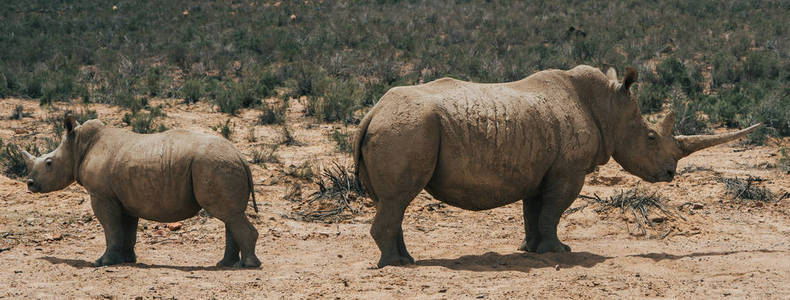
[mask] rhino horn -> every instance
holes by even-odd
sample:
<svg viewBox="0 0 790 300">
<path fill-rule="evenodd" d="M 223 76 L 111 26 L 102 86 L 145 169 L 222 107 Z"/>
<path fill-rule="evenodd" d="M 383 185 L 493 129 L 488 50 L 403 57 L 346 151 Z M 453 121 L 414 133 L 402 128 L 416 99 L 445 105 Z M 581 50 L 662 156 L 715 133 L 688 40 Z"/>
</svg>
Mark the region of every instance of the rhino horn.
<svg viewBox="0 0 790 300">
<path fill-rule="evenodd" d="M 734 132 L 712 135 L 697 135 L 685 136 L 683 135 L 675 137 L 684 153 L 686 156 L 692 153 L 705 148 L 731 141 L 742 137 L 754 131 L 762 125 L 760 122 L 747 128 Z"/>
<path fill-rule="evenodd" d="M 28 166 L 32 165 L 32 164 L 36 157 L 25 150 L 22 150 L 22 153 L 24 157 L 25 161 L 25 162 Z"/>
<path fill-rule="evenodd" d="M 661 134 L 665 136 L 670 135 L 672 132 L 675 120 L 675 115 L 674 111 L 670 111 L 661 121 L 659 124 L 659 129 L 661 130 Z"/>
</svg>

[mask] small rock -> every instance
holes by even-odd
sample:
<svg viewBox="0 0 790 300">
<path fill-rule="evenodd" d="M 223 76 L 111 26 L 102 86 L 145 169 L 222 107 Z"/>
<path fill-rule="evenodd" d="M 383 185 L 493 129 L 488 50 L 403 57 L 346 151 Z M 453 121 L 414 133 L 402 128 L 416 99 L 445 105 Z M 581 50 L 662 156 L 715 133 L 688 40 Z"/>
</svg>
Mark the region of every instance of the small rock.
<svg viewBox="0 0 790 300">
<path fill-rule="evenodd" d="M 161 229 L 159 229 L 154 232 L 154 233 L 158 235 L 163 236 L 165 235 L 165 231 Z"/>
<path fill-rule="evenodd" d="M 138 300 L 143 300 L 143 297 L 141 296 L 137 296 L 133 299 Z"/>
<path fill-rule="evenodd" d="M 704 208 L 704 205 L 699 203 L 694 203 L 692 206 L 693 209 L 700 209 Z"/>
<path fill-rule="evenodd" d="M 14 133 L 17 134 L 27 134 L 28 132 L 27 130 L 19 128 L 15 129 L 14 128 Z"/>
<path fill-rule="evenodd" d="M 555 267 L 554 267 L 556 271 L 559 271 L 560 269 L 560 265 L 555 265 Z"/>
<path fill-rule="evenodd" d="M 447 291 L 447 289 L 441 289 L 437 292 L 442 293 L 446 293 Z"/>
<path fill-rule="evenodd" d="M 63 234 L 57 233 L 59 234 L 56 234 L 47 239 L 49 241 L 58 241 L 63 239 Z"/>
<path fill-rule="evenodd" d="M 176 231 L 182 228 L 183 224 L 179 222 L 175 222 L 173 223 L 169 223 L 167 224 L 167 228 L 171 231 Z"/>
<path fill-rule="evenodd" d="M 14 273 L 19 274 L 24 272 L 20 270 L 15 270 Z"/>
</svg>

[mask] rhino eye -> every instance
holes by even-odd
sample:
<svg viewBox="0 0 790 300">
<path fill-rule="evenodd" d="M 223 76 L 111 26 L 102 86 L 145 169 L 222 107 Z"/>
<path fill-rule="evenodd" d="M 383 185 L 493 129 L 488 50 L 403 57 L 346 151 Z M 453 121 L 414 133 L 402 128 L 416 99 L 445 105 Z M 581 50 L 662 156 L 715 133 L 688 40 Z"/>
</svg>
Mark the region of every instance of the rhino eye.
<svg viewBox="0 0 790 300">
<path fill-rule="evenodd" d="M 648 134 L 648 139 L 652 141 L 656 139 L 657 138 L 657 134 L 655 132 L 651 131 Z"/>
</svg>

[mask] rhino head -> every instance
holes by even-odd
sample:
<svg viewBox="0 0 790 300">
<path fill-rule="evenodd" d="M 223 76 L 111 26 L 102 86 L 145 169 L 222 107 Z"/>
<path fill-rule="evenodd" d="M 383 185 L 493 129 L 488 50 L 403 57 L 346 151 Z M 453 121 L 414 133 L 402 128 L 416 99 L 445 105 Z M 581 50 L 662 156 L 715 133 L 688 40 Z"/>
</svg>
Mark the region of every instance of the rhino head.
<svg viewBox="0 0 790 300">
<path fill-rule="evenodd" d="M 614 148 L 612 156 L 625 170 L 649 182 L 670 181 L 674 178 L 678 160 L 696 151 L 740 138 L 756 130 L 762 124 L 756 124 L 747 128 L 734 132 L 712 135 L 672 136 L 675 119 L 675 112 L 668 113 L 661 121 L 654 125 L 648 125 L 641 116 L 636 100 L 632 96 L 629 90 L 630 86 L 637 80 L 638 74 L 634 69 L 629 68 L 622 83 L 617 82 L 617 76 L 614 69 L 609 69 L 606 74 L 610 82 L 610 87 L 613 91 L 615 103 L 624 111 L 623 117 L 615 127 Z"/>
<path fill-rule="evenodd" d="M 44 193 L 59 190 L 68 186 L 75 181 L 74 170 L 75 163 L 76 137 L 80 124 L 74 120 L 70 115 L 64 118 L 64 125 L 66 132 L 59 146 L 52 152 L 36 157 L 28 152 L 23 150 L 28 171 L 28 177 L 26 181 L 29 191 L 37 193 Z"/>
</svg>

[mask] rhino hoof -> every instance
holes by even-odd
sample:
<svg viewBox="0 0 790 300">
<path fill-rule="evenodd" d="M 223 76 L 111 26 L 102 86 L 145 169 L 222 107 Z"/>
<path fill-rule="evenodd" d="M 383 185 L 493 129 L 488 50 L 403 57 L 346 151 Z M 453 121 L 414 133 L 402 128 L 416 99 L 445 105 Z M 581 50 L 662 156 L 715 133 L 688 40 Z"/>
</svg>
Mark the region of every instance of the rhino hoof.
<svg viewBox="0 0 790 300">
<path fill-rule="evenodd" d="M 235 260 L 229 259 L 224 259 L 224 258 L 215 265 L 218 267 L 232 267 L 237 266 L 239 261 L 237 257 Z"/>
<path fill-rule="evenodd" d="M 557 252 L 559 253 L 564 252 L 570 252 L 571 248 L 567 245 L 558 241 L 555 241 L 551 242 L 541 242 L 537 248 L 536 252 L 538 253 Z"/>
<path fill-rule="evenodd" d="M 261 264 L 261 263 L 258 258 L 254 257 L 248 257 L 239 262 L 238 267 L 243 268 L 259 268 Z"/>
<path fill-rule="evenodd" d="M 105 254 L 94 262 L 94 267 L 108 266 L 113 265 L 130 262 L 128 259 L 117 253 L 105 253 Z"/>
<path fill-rule="evenodd" d="M 536 252 L 539 244 L 540 240 L 536 238 L 531 238 L 533 239 L 525 240 L 519 248 L 520 251 L 531 252 Z"/>
<path fill-rule="evenodd" d="M 414 259 L 410 257 L 398 256 L 400 257 L 396 257 L 386 258 L 382 257 L 378 263 L 377 267 L 382 268 L 386 266 L 401 266 L 405 265 L 414 264 Z"/>
</svg>

